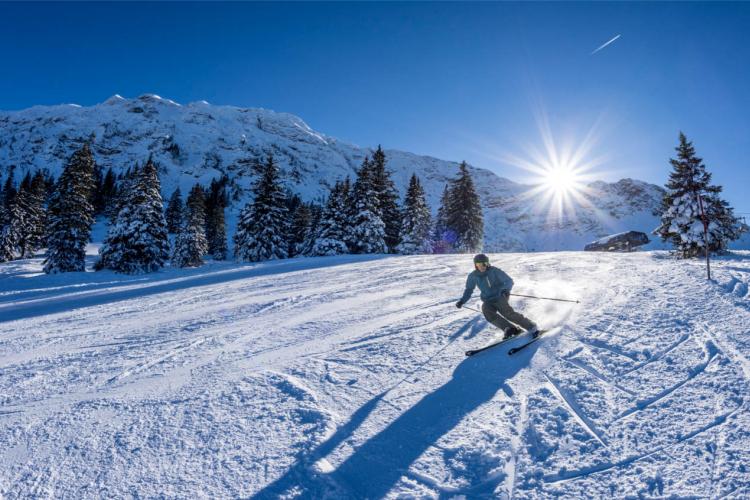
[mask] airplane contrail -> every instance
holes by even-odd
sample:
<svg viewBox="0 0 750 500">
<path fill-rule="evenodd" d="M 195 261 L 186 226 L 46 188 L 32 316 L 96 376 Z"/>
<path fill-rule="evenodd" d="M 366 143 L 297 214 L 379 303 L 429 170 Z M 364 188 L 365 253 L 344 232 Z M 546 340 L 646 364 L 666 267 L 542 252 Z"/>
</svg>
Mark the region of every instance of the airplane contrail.
<svg viewBox="0 0 750 500">
<path fill-rule="evenodd" d="M 592 55 L 596 53 L 612 43 L 622 36 L 620 35 L 622 34 L 617 34 L 617 35 L 599 47 L 590 54 Z"/>
</svg>

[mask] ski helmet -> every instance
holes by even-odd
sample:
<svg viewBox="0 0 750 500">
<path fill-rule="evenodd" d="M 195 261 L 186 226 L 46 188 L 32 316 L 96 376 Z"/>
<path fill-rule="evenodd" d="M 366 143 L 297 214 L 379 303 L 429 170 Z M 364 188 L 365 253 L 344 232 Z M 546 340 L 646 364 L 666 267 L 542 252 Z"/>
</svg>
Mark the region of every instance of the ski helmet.
<svg viewBox="0 0 750 500">
<path fill-rule="evenodd" d="M 474 264 L 483 263 L 489 265 L 489 258 L 484 254 L 479 254 L 475 255 L 473 260 Z"/>
</svg>

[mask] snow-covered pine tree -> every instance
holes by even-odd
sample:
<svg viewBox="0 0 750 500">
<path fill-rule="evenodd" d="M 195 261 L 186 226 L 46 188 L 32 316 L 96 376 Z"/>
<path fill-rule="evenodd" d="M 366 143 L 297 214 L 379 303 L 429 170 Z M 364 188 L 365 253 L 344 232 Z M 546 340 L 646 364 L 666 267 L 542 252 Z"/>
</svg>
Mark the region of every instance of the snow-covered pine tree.
<svg viewBox="0 0 750 500">
<path fill-rule="evenodd" d="M 102 210 L 104 215 L 111 221 L 116 216 L 115 207 L 115 203 L 118 195 L 117 190 L 117 180 L 110 166 L 107 171 L 102 182 L 101 190 L 101 194 L 103 201 L 103 205 Z"/>
<path fill-rule="evenodd" d="M 133 189 L 138 177 L 140 168 L 137 164 L 133 167 L 129 167 L 125 173 L 118 176 L 117 188 L 115 197 L 111 202 L 111 212 L 114 218 L 116 216 L 127 202 L 131 190 Z"/>
<path fill-rule="evenodd" d="M 95 266 L 97 270 L 105 268 L 126 274 L 136 274 L 152 272 L 161 268 L 169 257 L 169 243 L 157 169 L 150 157 L 143 168 L 137 170 L 137 175 L 131 184 L 121 208 L 117 214 L 99 251 L 100 260 Z"/>
<path fill-rule="evenodd" d="M 287 188 L 285 191 L 285 204 L 289 217 L 288 223 L 286 225 L 286 232 L 283 239 L 287 242 L 287 256 L 290 258 L 296 256 L 296 244 L 293 226 L 297 211 L 302 203 L 300 196 Z"/>
<path fill-rule="evenodd" d="M 4 182 L 2 191 L 0 193 L 0 228 L 8 224 L 10 220 L 9 210 L 14 201 L 17 194 L 17 191 L 14 180 L 14 176 L 15 166 L 10 166 L 8 176 Z"/>
<path fill-rule="evenodd" d="M 704 255 L 706 246 L 703 220 L 701 215 L 699 195 L 702 199 L 704 212 L 708 222 L 708 247 L 710 252 L 724 252 L 729 242 L 737 239 L 746 228 L 733 214 L 733 209 L 719 196 L 722 190 L 720 186 L 710 185 L 711 174 L 707 171 L 702 159 L 697 157 L 692 142 L 680 131 L 676 159 L 669 159 L 673 168 L 666 186 L 667 190 L 662 201 L 661 225 L 653 232 L 663 240 L 671 242 L 681 257 L 686 258 Z"/>
<path fill-rule="evenodd" d="M 385 225 L 385 242 L 390 253 L 395 252 L 400 240 L 401 220 L 401 212 L 398 205 L 399 195 L 391 176 L 391 172 L 386 169 L 386 157 L 380 145 L 373 154 L 371 162 L 371 175 L 373 188 L 376 194 L 377 202 L 378 214 Z"/>
<path fill-rule="evenodd" d="M 373 186 L 371 164 L 366 156 L 361 167 L 358 171 L 351 198 L 351 211 L 350 220 L 352 224 L 352 229 L 347 242 L 352 253 L 368 254 L 375 253 L 387 253 L 387 247 L 385 241 L 385 225 L 379 215 L 377 195 Z"/>
<path fill-rule="evenodd" d="M 48 219 L 47 253 L 43 268 L 45 273 L 56 273 L 76 271 L 85 271 L 85 248 L 90 239 L 91 229 L 94 219 L 93 215 L 94 211 L 91 201 L 93 187 L 94 161 L 89 145 L 86 143 L 72 155 L 68 163 L 61 174 L 49 204 Z"/>
<path fill-rule="evenodd" d="M 2 228 L 2 223 L 3 225 L 2 218 L 2 214 L 4 210 L 4 204 L 5 206 L 4 199 L 4 194 L 2 189 L 0 189 L 0 228 Z M 0 181 L 2 180 L 2 176 L 0 174 Z"/>
<path fill-rule="evenodd" d="M 30 189 L 31 181 L 31 172 L 27 172 L 25 176 L 23 178 L 19 186 L 19 191 L 24 190 L 28 191 Z"/>
<path fill-rule="evenodd" d="M 17 237 L 10 223 L 5 225 L 0 227 L 0 263 L 8 262 L 16 257 L 15 249 L 16 247 L 15 241 Z"/>
<path fill-rule="evenodd" d="M 302 255 L 307 256 L 312 255 L 312 249 L 319 233 L 319 228 L 324 207 L 324 206 L 316 202 L 310 202 L 306 204 L 309 212 L 309 220 L 303 241 L 298 246 L 297 251 L 297 255 Z"/>
<path fill-rule="evenodd" d="M 180 267 L 200 267 L 203 263 L 203 256 L 208 252 L 208 244 L 205 233 L 206 220 L 204 191 L 200 185 L 196 184 L 191 190 L 188 196 L 185 209 L 183 213 L 184 222 L 175 240 L 175 246 L 172 258 L 173 265 Z"/>
<path fill-rule="evenodd" d="M 228 251 L 226 231 L 225 214 L 225 209 L 228 204 L 228 195 L 226 191 L 226 186 L 228 183 L 228 177 L 223 176 L 219 179 L 213 179 L 210 185 L 206 201 L 206 231 L 208 246 L 208 252 L 216 260 L 226 260 Z"/>
<path fill-rule="evenodd" d="M 424 190 L 417 176 L 412 174 L 404 202 L 400 240 L 397 251 L 403 254 L 425 254 L 432 253 L 431 232 L 431 214 L 427 204 Z"/>
<path fill-rule="evenodd" d="M 20 252 L 19 247 L 24 235 L 27 225 L 28 202 L 27 191 L 23 189 L 19 189 L 13 196 L 8 199 L 4 207 L 3 219 L 5 223 L 0 229 L 0 262 L 6 262 L 14 259 L 18 257 Z"/>
<path fill-rule="evenodd" d="M 432 239 L 432 245 L 433 253 L 439 254 L 452 253 L 456 238 L 455 232 L 449 229 L 447 216 L 448 212 L 448 206 L 450 202 L 450 193 L 449 186 L 447 183 L 444 187 L 433 230 Z"/>
<path fill-rule="evenodd" d="M 175 234 L 179 233 L 182 226 L 184 205 L 182 199 L 180 188 L 178 186 L 171 195 L 165 214 L 168 231 L 171 234 Z"/>
<path fill-rule="evenodd" d="M 47 194 L 47 188 L 44 174 L 38 170 L 32 178 L 29 190 L 27 195 L 29 202 L 28 206 L 27 223 L 28 225 L 20 245 L 20 250 L 22 258 L 28 257 L 45 245 L 45 238 L 47 218 L 46 198 Z"/>
<path fill-rule="evenodd" d="M 235 236 L 235 255 L 239 260 L 254 262 L 275 259 L 282 259 L 287 257 L 287 243 L 284 239 L 288 217 L 283 189 L 280 182 L 278 168 L 271 154 L 269 154 L 262 170 L 260 177 L 253 186 L 254 200 L 243 207 Z"/>
<path fill-rule="evenodd" d="M 17 243 L 19 237 L 18 232 L 18 221 L 17 192 L 14 181 L 14 171 L 15 167 L 11 166 L 7 177 L 0 192 L 0 262 L 5 262 L 15 259 Z"/>
<path fill-rule="evenodd" d="M 475 190 L 472 178 L 468 170 L 467 162 L 462 162 L 459 167 L 459 174 L 457 178 L 450 181 L 449 196 L 446 215 L 448 229 L 454 231 L 456 235 L 456 241 L 453 249 L 459 253 L 473 253 L 482 251 L 484 230 L 482 209 L 479 198 Z"/>
<path fill-rule="evenodd" d="M 301 254 L 304 250 L 304 243 L 310 229 L 311 219 L 311 214 L 309 205 L 303 202 L 298 194 L 289 194 L 287 197 L 287 208 L 290 214 L 291 223 L 288 226 L 288 233 L 287 237 L 289 257 L 293 257 Z"/>
<path fill-rule="evenodd" d="M 353 253 L 355 238 L 355 224 L 354 219 L 356 214 L 353 184 L 349 176 L 348 176 L 342 181 L 341 191 L 345 209 L 344 212 L 346 216 L 342 230 L 344 238 L 349 250 L 348 253 Z M 324 206 L 321 206 L 321 217 L 323 212 Z M 369 161 L 366 157 L 365 162 Z"/>
<path fill-rule="evenodd" d="M 46 191 L 46 195 L 45 202 L 49 203 L 56 188 L 57 182 L 55 178 L 48 169 L 45 168 L 41 170 L 44 176 Z"/>
<path fill-rule="evenodd" d="M 348 188 L 343 181 L 337 181 L 330 191 L 326 204 L 316 225 L 318 229 L 317 234 L 310 251 L 310 255 L 317 256 L 324 256 L 346 254 L 350 252 L 347 243 L 347 220 L 349 216 L 347 209 Z"/>
<path fill-rule="evenodd" d="M 223 177 L 218 180 L 212 180 L 209 190 L 206 212 L 206 237 L 208 240 L 208 253 L 216 260 L 226 260 L 228 251 L 227 244 L 227 235 L 226 220 L 224 214 L 224 210 L 229 203 L 229 197 L 226 190 L 227 178 Z"/>
<path fill-rule="evenodd" d="M 208 241 L 208 253 L 212 255 L 213 259 L 218 260 L 227 260 L 228 249 L 226 229 L 225 212 L 224 207 L 220 205 L 215 205 L 209 215 L 209 222 L 212 228 L 211 237 Z"/>
<path fill-rule="evenodd" d="M 0 260 L 10 260 L 16 256 L 23 258 L 30 257 L 36 249 L 41 248 L 44 239 L 46 215 L 44 204 L 46 193 L 46 189 L 43 176 L 39 172 L 32 178 L 30 173 L 25 176 L 14 198 L 7 208 L 8 223 L 0 233 Z"/>
<path fill-rule="evenodd" d="M 101 166 L 95 164 L 93 180 L 94 178 L 94 186 L 92 194 L 92 206 L 94 207 L 95 215 L 103 214 L 104 212 L 106 200 L 105 194 L 103 189 L 104 175 Z"/>
</svg>

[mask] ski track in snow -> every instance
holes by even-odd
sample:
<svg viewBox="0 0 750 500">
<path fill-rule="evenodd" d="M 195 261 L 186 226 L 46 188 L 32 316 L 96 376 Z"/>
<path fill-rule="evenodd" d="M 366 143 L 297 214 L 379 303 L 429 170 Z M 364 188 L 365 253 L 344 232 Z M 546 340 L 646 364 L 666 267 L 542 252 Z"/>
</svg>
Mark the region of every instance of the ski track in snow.
<svg viewBox="0 0 750 500">
<path fill-rule="evenodd" d="M 169 497 L 430 498 L 663 497 L 742 498 L 750 481 L 750 294 L 750 254 L 738 253 L 712 262 L 713 282 L 706 281 L 699 261 L 676 261 L 661 253 L 607 254 L 566 252 L 492 255 L 494 262 L 515 278 L 514 292 L 582 299 L 578 305 L 513 298 L 513 305 L 546 328 L 564 326 L 512 357 L 506 355 L 513 342 L 468 359 L 463 351 L 492 342 L 500 333 L 476 313 L 453 307 L 471 267 L 470 256 L 344 257 L 288 260 L 257 265 L 211 263 L 200 269 L 126 278 L 109 272 L 40 276 L 40 258 L 0 265 L 0 498 L 165 496 Z"/>
</svg>

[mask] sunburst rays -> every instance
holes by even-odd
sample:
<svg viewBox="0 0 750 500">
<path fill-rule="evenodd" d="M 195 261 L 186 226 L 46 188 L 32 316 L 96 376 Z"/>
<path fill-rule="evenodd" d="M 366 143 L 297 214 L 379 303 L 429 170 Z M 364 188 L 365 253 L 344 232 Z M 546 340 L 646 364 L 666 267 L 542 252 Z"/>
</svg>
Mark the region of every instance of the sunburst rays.
<svg viewBox="0 0 750 500">
<path fill-rule="evenodd" d="M 576 218 L 577 209 L 582 207 L 593 208 L 590 198 L 592 191 L 587 185 L 594 180 L 594 172 L 605 163 L 605 157 L 592 155 L 597 139 L 598 121 L 589 129 L 582 140 L 577 142 L 571 139 L 559 140 L 554 135 L 546 115 L 541 113 L 536 117 L 542 145 L 529 145 L 525 147 L 523 155 L 502 155 L 503 162 L 521 169 L 528 174 L 524 180 L 531 187 L 522 194 L 519 201 L 526 206 L 524 212 L 532 211 L 537 213 L 546 211 L 548 222 L 559 221 Z"/>
</svg>

